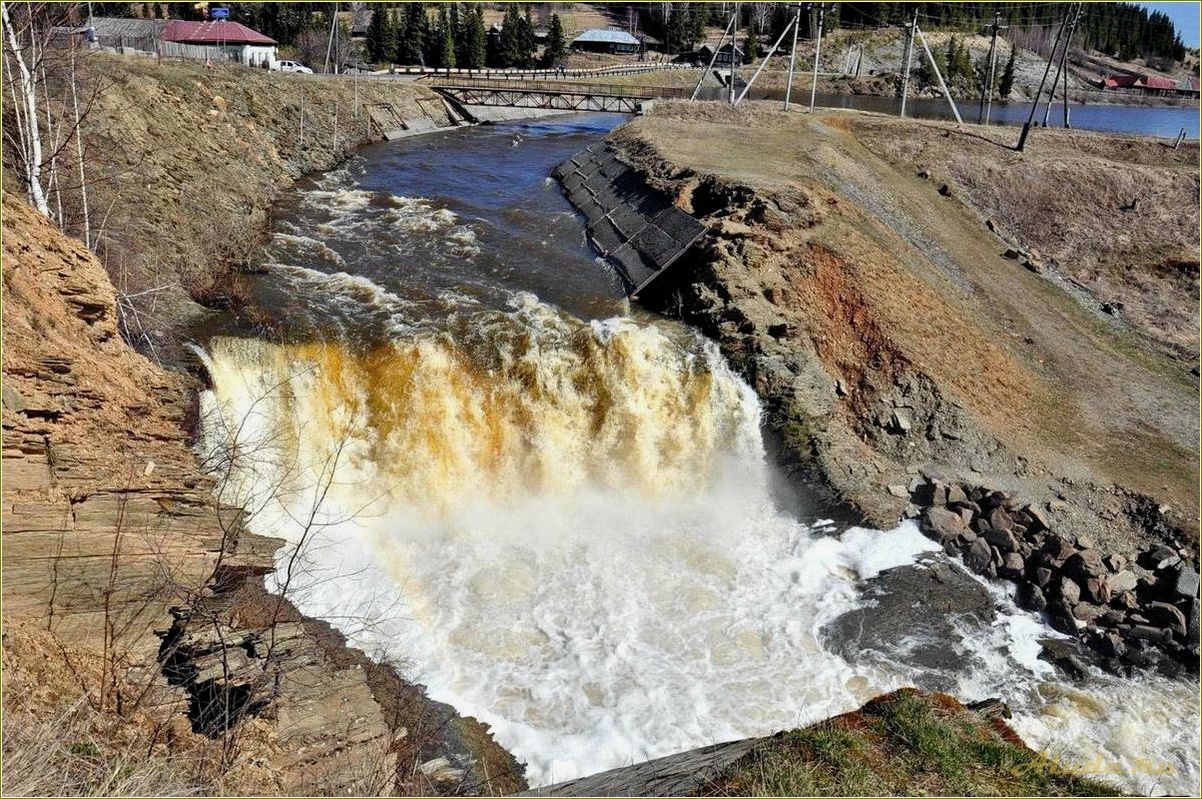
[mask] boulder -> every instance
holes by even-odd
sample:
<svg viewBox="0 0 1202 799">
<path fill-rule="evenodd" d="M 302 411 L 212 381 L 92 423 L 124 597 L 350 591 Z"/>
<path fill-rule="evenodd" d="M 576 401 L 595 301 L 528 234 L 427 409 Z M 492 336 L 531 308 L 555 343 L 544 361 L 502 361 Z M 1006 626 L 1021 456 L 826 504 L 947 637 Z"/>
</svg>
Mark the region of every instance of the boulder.
<svg viewBox="0 0 1202 799">
<path fill-rule="evenodd" d="M 1068 605 L 1073 605 L 1080 601 L 1080 587 L 1074 580 L 1066 576 L 1062 576 L 1057 586 L 1057 592 L 1059 597 Z"/>
<path fill-rule="evenodd" d="M 1189 602 L 1187 615 L 1188 621 L 1186 639 L 1188 643 L 1195 644 L 1199 641 L 1199 599 L 1195 597 Z"/>
<path fill-rule="evenodd" d="M 1073 606 L 1071 610 L 1072 615 L 1078 620 L 1086 624 L 1091 623 L 1103 615 L 1105 609 L 1095 604 L 1083 601 Z"/>
<path fill-rule="evenodd" d="M 1034 569 L 1033 577 L 1034 583 L 1042 588 L 1047 586 L 1051 582 L 1052 572 L 1050 569 L 1041 566 Z"/>
<path fill-rule="evenodd" d="M 1183 599 L 1189 599 L 1199 596 L 1199 574 L 1188 564 L 1183 563 L 1173 572 L 1170 587 L 1172 594 Z"/>
<path fill-rule="evenodd" d="M 1074 576 L 1084 578 L 1103 576 L 1106 572 L 1101 553 L 1095 549 L 1086 549 L 1070 556 L 1065 562 L 1065 569 Z"/>
<path fill-rule="evenodd" d="M 1047 503 L 1047 507 L 1050 512 L 1059 513 L 1064 513 L 1069 510 L 1069 506 L 1067 502 L 1060 500 L 1052 500 Z"/>
<path fill-rule="evenodd" d="M 1110 576 L 1108 580 L 1108 585 L 1112 594 L 1120 594 L 1123 592 L 1133 591 L 1137 585 L 1137 578 L 1133 571 L 1127 570 L 1123 570 L 1115 574 Z"/>
<path fill-rule="evenodd" d="M 1015 596 L 1015 601 L 1020 607 L 1037 612 L 1042 611 L 1047 607 L 1047 600 L 1043 592 L 1039 586 L 1028 582 L 1019 583 Z"/>
<path fill-rule="evenodd" d="M 991 526 L 986 532 L 984 537 L 987 542 L 998 549 L 1001 553 L 1012 553 L 1017 550 L 1018 544 L 1013 534 L 1007 529 L 999 529 Z"/>
<path fill-rule="evenodd" d="M 1116 554 L 1111 554 L 1104 559 L 1106 564 L 1111 571 L 1116 572 L 1122 571 L 1126 565 L 1127 561 L 1122 555 Z"/>
<path fill-rule="evenodd" d="M 1025 568 L 1025 563 L 1021 555 L 1016 552 L 1010 552 L 1004 555 L 1003 562 L 998 571 L 1000 576 L 1006 577 L 1012 579 L 1020 579 L 1023 575 Z"/>
<path fill-rule="evenodd" d="M 892 412 L 889 426 L 891 431 L 904 434 L 911 430 L 912 424 L 906 411 L 899 409 L 894 409 Z"/>
<path fill-rule="evenodd" d="M 1187 631 L 1187 621 L 1183 613 L 1178 608 L 1171 604 L 1162 602 L 1150 602 L 1146 609 L 1146 614 L 1150 621 L 1159 626 L 1169 629 L 1177 636 L 1184 637 Z"/>
<path fill-rule="evenodd" d="M 961 486 L 956 484 L 952 484 L 947 487 L 946 500 L 948 504 L 967 503 L 968 501 L 967 496 Z"/>
<path fill-rule="evenodd" d="M 983 540 L 979 539 L 972 543 L 963 557 L 966 565 L 975 572 L 982 573 L 991 563 L 991 551 L 989 545 Z"/>
<path fill-rule="evenodd" d="M 959 514 L 938 506 L 927 507 L 923 514 L 922 528 L 927 534 L 942 542 L 953 540 L 966 529 L 963 519 Z"/>
<path fill-rule="evenodd" d="M 1031 523 L 1028 525 L 1028 529 L 1033 532 L 1037 532 L 1050 529 L 1048 519 L 1042 510 L 1037 506 L 1033 504 L 1026 504 L 1023 509 L 1026 514 L 1029 518 Z"/>
</svg>

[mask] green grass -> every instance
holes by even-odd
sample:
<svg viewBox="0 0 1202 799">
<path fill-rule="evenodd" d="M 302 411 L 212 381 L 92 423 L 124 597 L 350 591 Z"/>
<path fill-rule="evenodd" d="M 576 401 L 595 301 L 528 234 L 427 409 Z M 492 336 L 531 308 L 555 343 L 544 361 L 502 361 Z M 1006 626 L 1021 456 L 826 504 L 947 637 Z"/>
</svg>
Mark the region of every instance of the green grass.
<svg viewBox="0 0 1202 799">
<path fill-rule="evenodd" d="M 866 705 L 862 711 L 775 736 L 735 763 L 707 788 L 706 795 L 759 796 L 986 795 L 1109 796 L 1120 794 L 1111 785 L 1074 775 L 1044 757 L 1010 740 L 983 718 L 933 696 L 900 691 Z"/>
</svg>

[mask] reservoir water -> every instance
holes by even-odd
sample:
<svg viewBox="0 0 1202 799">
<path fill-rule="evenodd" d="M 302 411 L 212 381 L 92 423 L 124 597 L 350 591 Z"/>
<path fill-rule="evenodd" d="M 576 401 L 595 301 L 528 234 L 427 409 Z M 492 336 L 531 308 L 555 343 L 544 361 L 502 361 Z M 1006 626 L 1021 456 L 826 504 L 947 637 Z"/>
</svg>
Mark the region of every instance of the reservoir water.
<svg viewBox="0 0 1202 799">
<path fill-rule="evenodd" d="M 1175 139 L 1183 128 L 1188 140 L 1197 140 L 1199 136 L 1199 108 L 1195 105 L 1125 105 L 1069 103 L 1070 126 L 1077 129 Z M 900 110 L 900 98 L 885 96 L 819 93 L 815 98 L 816 107 L 853 109 L 897 116 Z M 907 99 L 907 117 L 951 121 L 955 117 L 944 98 L 913 98 Z M 990 111 L 990 124 L 1021 127 L 1029 119 L 1032 104 L 1028 102 L 995 102 Z M 977 124 L 981 118 L 978 102 L 961 100 L 956 103 L 963 122 Z M 783 101 L 786 90 L 777 88 L 760 89 L 753 86 L 747 99 Z M 701 99 L 726 100 L 728 90 L 715 87 L 704 87 L 700 94 Z M 1060 104 L 1054 104 L 1047 123 L 1051 127 L 1063 127 L 1063 112 Z M 791 98 L 803 107 L 808 106 L 810 95 L 807 89 L 795 90 Z M 1045 103 L 1040 103 L 1033 123 L 1038 126 L 1044 118 Z"/>
<path fill-rule="evenodd" d="M 395 661 L 435 698 L 490 724 L 499 741 L 527 764 L 531 784 L 551 782 L 722 740 L 771 733 L 852 709 L 876 694 L 905 685 L 945 688 L 966 701 L 1000 696 L 1015 710 L 1014 726 L 1030 744 L 1137 791 L 1193 791 L 1198 782 L 1196 684 L 1096 676 L 1071 684 L 1038 656 L 1038 638 L 1056 636 L 1038 617 L 1015 610 L 1000 586 L 987 587 L 998 613 L 986 624 L 956 620 L 946 663 L 918 669 L 908 653 L 918 643 L 899 630 L 895 649 L 856 658 L 854 642 L 832 639 L 833 622 L 852 609 L 874 607 L 864 583 L 890 567 L 945 559 L 910 523 L 888 531 L 848 528 L 781 501 L 761 437 L 759 401 L 712 344 L 690 328 L 628 307 L 616 277 L 590 252 L 580 220 L 548 177 L 553 166 L 602 137 L 621 117 L 576 115 L 447 132 L 366 148 L 345 168 L 290 190 L 277 207 L 270 263 L 251 279 L 251 309 L 200 343 L 213 387 L 202 396 L 204 455 L 224 477 L 221 499 L 247 507 L 253 530 L 285 539 L 274 581 L 306 613 L 328 619 L 367 653 Z"/>
</svg>

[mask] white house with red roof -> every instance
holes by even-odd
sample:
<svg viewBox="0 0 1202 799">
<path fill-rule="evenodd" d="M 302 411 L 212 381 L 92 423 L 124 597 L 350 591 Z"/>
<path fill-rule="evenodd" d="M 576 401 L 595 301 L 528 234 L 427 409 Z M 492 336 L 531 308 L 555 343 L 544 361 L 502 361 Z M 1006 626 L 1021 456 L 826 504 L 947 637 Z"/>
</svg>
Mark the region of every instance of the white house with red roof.
<svg viewBox="0 0 1202 799">
<path fill-rule="evenodd" d="M 228 20 L 195 21 L 169 20 L 160 36 L 163 41 L 217 48 L 227 57 L 250 66 L 271 68 L 275 63 L 278 43 L 269 37 L 243 24 Z"/>
</svg>

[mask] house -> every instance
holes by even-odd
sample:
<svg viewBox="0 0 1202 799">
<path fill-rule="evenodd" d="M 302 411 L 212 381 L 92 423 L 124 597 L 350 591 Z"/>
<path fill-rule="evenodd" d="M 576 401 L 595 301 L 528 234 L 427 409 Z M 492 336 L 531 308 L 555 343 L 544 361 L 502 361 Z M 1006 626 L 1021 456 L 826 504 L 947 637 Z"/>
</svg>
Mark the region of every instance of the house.
<svg viewBox="0 0 1202 799">
<path fill-rule="evenodd" d="M 589 29 L 572 41 L 570 47 L 575 50 L 589 52 L 616 54 L 629 54 L 641 52 L 642 44 L 639 39 L 630 34 L 623 31 L 613 30 Z"/>
<path fill-rule="evenodd" d="M 1197 97 L 1199 93 L 1199 82 L 1197 77 L 1188 77 L 1179 80 L 1157 75 L 1143 75 L 1124 74 L 1107 76 L 1100 81 L 1101 89 L 1130 93 L 1161 96 L 1188 96 Z"/>
<path fill-rule="evenodd" d="M 161 41 L 189 45 L 201 45 L 219 50 L 222 55 L 249 66 L 272 66 L 276 60 L 277 42 L 269 37 L 240 23 L 227 20 L 219 20 L 199 22 L 170 20 L 162 34 Z"/>
<path fill-rule="evenodd" d="M 737 63 L 742 63 L 744 58 L 744 51 L 730 43 L 728 43 L 720 48 L 714 64 L 715 68 L 730 68 L 732 63 L 732 49 Z M 714 50 L 708 45 L 703 45 L 696 53 L 702 63 L 708 64 L 714 55 Z"/>
</svg>

